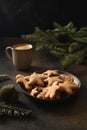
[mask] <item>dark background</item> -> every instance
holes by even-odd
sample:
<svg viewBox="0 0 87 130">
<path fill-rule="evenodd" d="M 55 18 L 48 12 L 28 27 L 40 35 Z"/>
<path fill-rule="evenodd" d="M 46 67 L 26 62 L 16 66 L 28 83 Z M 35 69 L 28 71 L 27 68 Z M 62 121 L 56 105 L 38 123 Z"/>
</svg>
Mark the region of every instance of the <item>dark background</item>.
<svg viewBox="0 0 87 130">
<path fill-rule="evenodd" d="M 25 34 L 32 33 L 34 30 L 35 26 L 38 26 L 43 29 L 50 28 L 52 28 L 53 22 L 54 21 L 55 21 L 63 25 L 67 24 L 70 21 L 74 22 L 75 26 L 79 27 L 87 25 L 87 5 L 85 1 L 86 0 L 0 0 L 0 37 L 15 36 L 20 36 L 21 34 Z"/>
</svg>

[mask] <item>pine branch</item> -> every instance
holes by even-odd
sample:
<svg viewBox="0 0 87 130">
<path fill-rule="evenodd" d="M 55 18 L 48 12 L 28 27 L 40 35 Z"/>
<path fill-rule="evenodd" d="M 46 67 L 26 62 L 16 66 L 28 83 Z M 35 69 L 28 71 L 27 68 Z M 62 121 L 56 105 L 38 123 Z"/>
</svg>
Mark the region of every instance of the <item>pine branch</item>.
<svg viewBox="0 0 87 130">
<path fill-rule="evenodd" d="M 10 79 L 8 75 L 6 74 L 0 74 L 0 82 Z"/>
<path fill-rule="evenodd" d="M 18 117 L 23 116 L 30 116 L 30 114 L 32 111 L 33 110 L 23 108 L 21 107 L 16 106 L 7 104 L 4 102 L 0 102 L 0 115 L 5 115 Z"/>
<path fill-rule="evenodd" d="M 72 65 L 79 63 L 80 65 L 80 63 L 84 63 L 84 59 L 86 61 L 84 57 L 85 57 L 86 57 L 87 57 L 87 51 L 86 51 L 85 56 L 84 56 L 82 52 L 80 60 L 82 62 L 78 62 L 78 59 L 77 54 L 78 53 L 78 55 L 80 50 L 81 50 L 85 51 L 85 48 L 87 48 L 87 26 L 79 28 L 78 30 L 77 26 L 76 28 L 72 22 L 69 22 L 67 25 L 63 26 L 56 22 L 54 22 L 53 25 L 53 29 L 42 30 L 37 27 L 35 29 L 34 33 L 27 35 L 22 35 L 22 39 L 23 38 L 27 41 L 35 43 L 35 47 L 36 51 L 44 50 L 45 49 L 51 53 L 53 55 L 58 58 L 58 59 L 60 62 L 62 58 L 62 64 L 60 64 L 64 67 L 65 65 L 66 67 L 67 68 Z M 75 55 L 73 54 L 74 53 L 75 53 Z M 77 52 L 76 54 L 75 52 Z M 69 62 L 66 62 L 67 61 Z"/>
</svg>

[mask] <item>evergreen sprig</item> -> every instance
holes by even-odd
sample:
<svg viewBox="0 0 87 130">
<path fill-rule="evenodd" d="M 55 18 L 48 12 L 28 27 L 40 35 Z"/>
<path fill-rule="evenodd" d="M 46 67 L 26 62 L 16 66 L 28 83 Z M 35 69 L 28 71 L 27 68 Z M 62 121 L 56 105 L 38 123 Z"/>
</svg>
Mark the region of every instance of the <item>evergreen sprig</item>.
<svg viewBox="0 0 87 130">
<path fill-rule="evenodd" d="M 30 116 L 30 113 L 33 111 L 29 109 L 27 109 L 13 105 L 9 104 L 11 105 L 4 103 L 6 102 L 0 102 L 0 115 L 5 115 L 18 117 L 23 116 Z"/>
<path fill-rule="evenodd" d="M 22 39 L 23 37 L 27 42 L 36 43 L 35 45 L 36 51 L 42 50 L 46 49 L 48 51 L 53 55 L 58 58 L 58 59 L 63 67 L 63 68 L 67 68 L 74 64 L 76 64 L 87 63 L 86 59 L 87 57 L 87 26 L 79 28 L 75 27 L 73 23 L 74 22 L 69 22 L 68 24 L 64 26 L 59 24 L 60 23 L 54 22 L 53 25 L 53 29 L 48 29 L 44 31 L 38 27 L 35 27 L 35 30 L 32 34 L 22 35 Z M 81 57 L 81 60 L 77 60 L 79 59 L 77 57 L 76 59 L 78 52 Z M 81 49 L 81 53 L 80 55 L 80 51 Z"/>
<path fill-rule="evenodd" d="M 0 82 L 3 81 L 10 79 L 8 75 L 6 74 L 0 74 Z"/>
<path fill-rule="evenodd" d="M 12 84 L 7 84 L 9 85 L 1 86 L 0 87 L 0 115 L 5 115 L 14 117 L 15 115 L 15 117 L 26 116 L 30 116 L 30 114 L 32 111 L 32 110 L 21 107 L 18 105 L 13 105 L 15 104 L 13 103 L 18 101 L 18 93 L 15 89 L 15 86 Z M 6 74 L 1 74 L 0 76 L 0 80 L 1 82 L 9 79 L 9 76 Z M 10 101 L 10 105 L 9 103 Z"/>
</svg>

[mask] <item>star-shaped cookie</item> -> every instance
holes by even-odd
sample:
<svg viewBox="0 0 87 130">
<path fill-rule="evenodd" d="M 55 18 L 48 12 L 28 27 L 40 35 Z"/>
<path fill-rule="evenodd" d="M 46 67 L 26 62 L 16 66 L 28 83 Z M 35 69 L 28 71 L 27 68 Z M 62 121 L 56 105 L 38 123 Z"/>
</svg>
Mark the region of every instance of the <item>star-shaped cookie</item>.
<svg viewBox="0 0 87 130">
<path fill-rule="evenodd" d="M 45 81 L 48 85 L 48 86 L 52 85 L 56 80 L 58 84 L 59 83 L 63 82 L 63 80 L 58 76 L 52 76 L 54 77 L 49 77 L 44 80 L 44 83 Z"/>
<path fill-rule="evenodd" d="M 44 72 L 43 75 L 48 76 L 46 77 L 54 76 L 58 76 L 60 74 L 58 70 L 48 70 Z"/>
<path fill-rule="evenodd" d="M 46 78 L 41 74 L 35 73 L 34 72 L 31 76 L 25 77 L 26 81 L 28 77 L 29 82 L 27 83 L 31 86 L 35 85 L 38 86 L 44 86 L 44 81 L 42 80 Z"/>
<path fill-rule="evenodd" d="M 75 92 L 73 91 L 76 90 L 79 88 L 78 85 L 74 84 L 76 83 L 71 83 L 67 80 L 63 83 L 59 83 L 59 89 L 60 87 L 59 91 L 61 92 L 65 92 L 67 95 L 71 95 Z"/>
</svg>

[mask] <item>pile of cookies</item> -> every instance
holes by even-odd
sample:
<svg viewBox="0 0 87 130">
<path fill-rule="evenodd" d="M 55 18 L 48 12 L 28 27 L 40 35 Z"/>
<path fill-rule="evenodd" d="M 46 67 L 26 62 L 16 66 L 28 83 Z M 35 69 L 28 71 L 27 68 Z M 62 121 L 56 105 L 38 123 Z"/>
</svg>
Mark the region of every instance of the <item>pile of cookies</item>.
<svg viewBox="0 0 87 130">
<path fill-rule="evenodd" d="M 70 96 L 74 94 L 75 90 L 76 92 L 78 88 L 79 90 L 79 86 L 74 82 L 74 78 L 70 75 L 66 75 L 64 76 L 60 71 L 56 70 L 48 70 L 41 73 L 37 73 L 35 72 L 29 75 L 25 76 L 26 75 L 22 75 L 20 74 L 16 75 L 16 83 L 20 84 L 23 88 L 24 87 L 29 94 L 30 95 L 37 97 L 35 98 L 48 99 L 57 99 L 59 100 L 65 98 L 66 96 Z"/>
</svg>

